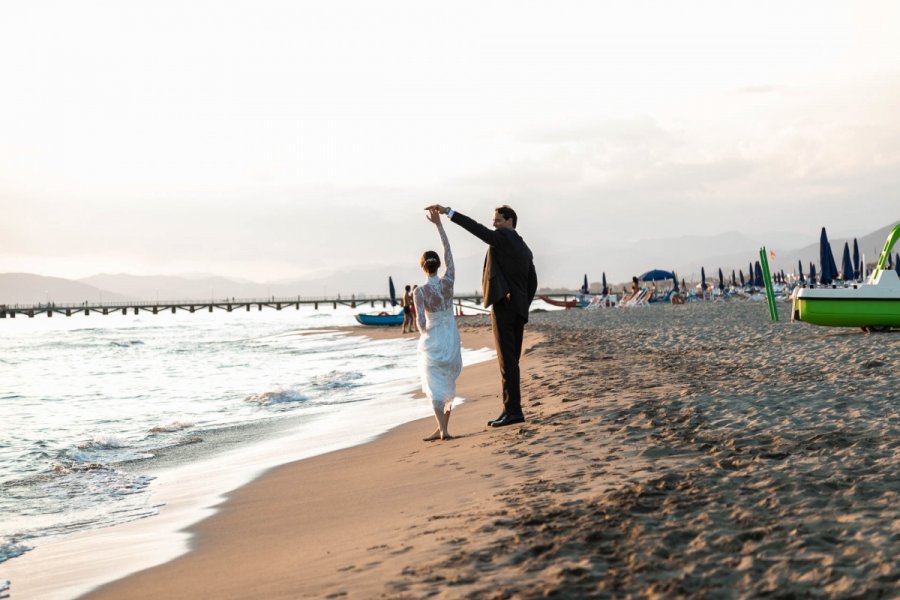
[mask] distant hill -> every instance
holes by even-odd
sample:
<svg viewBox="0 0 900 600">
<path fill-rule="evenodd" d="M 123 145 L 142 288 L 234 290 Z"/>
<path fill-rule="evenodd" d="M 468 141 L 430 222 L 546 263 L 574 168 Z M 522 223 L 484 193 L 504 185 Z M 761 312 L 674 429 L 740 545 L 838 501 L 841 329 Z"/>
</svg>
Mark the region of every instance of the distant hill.
<svg viewBox="0 0 900 600">
<path fill-rule="evenodd" d="M 815 263 L 818 271 L 820 269 L 819 258 L 819 243 L 817 239 L 816 241 L 801 248 L 782 253 L 777 253 L 775 259 L 770 261 L 772 270 L 782 269 L 787 273 L 796 272 L 798 260 L 803 262 L 804 274 L 808 274 L 808 267 L 810 262 Z M 860 253 L 865 256 L 866 262 L 870 264 L 875 263 L 879 257 L 887 237 L 892 229 L 896 224 L 896 222 L 858 238 L 857 239 Z M 849 244 L 852 257 L 853 238 L 834 238 L 828 237 L 838 269 L 840 269 L 845 241 Z"/>
<path fill-rule="evenodd" d="M 366 265 L 350 270 L 337 271 L 325 277 L 284 280 L 260 283 L 211 275 L 157 276 L 139 276 L 123 274 L 101 274 L 75 281 L 65 279 L 18 273 L 0 274 L 0 303 L 27 304 L 50 301 L 64 302 L 141 300 L 145 301 L 202 300 L 212 298 L 318 297 L 382 296 L 388 292 L 388 276 L 392 276 L 399 295 L 404 285 L 419 283 L 424 279 L 414 260 L 402 264 Z M 586 240 L 579 246 L 554 253 L 546 253 L 535 247 L 535 259 L 540 288 L 578 289 L 586 272 L 593 288 L 598 288 L 602 272 L 606 272 L 609 286 L 619 287 L 632 277 L 654 268 L 677 271 L 679 278 L 698 282 L 701 266 L 706 268 L 708 278 L 715 278 L 720 267 L 729 278 L 732 269 L 747 271 L 748 263 L 757 261 L 759 248 L 764 245 L 777 253 L 770 263 L 772 269 L 793 273 L 800 259 L 806 273 L 810 261 L 819 263 L 818 239 L 787 232 L 774 232 L 751 237 L 735 231 L 713 236 L 685 236 L 623 244 L 613 244 L 600 240 Z M 461 295 L 479 291 L 483 253 L 477 252 L 454 257 L 457 267 L 456 292 Z M 876 260 L 892 224 L 858 238 L 860 249 L 870 264 Z M 840 265 L 845 238 L 830 239 L 836 262 Z"/>
<path fill-rule="evenodd" d="M 61 278 L 22 273 L 6 273 L 0 275 L 0 304 L 32 304 L 52 302 L 58 303 L 105 302 L 116 302 L 127 301 L 131 299 L 126 295 L 110 292 L 88 284 Z"/>
<path fill-rule="evenodd" d="M 153 301 L 157 300 L 164 301 L 236 298 L 262 298 L 270 295 L 265 285 L 212 275 L 200 276 L 139 276 L 124 274 L 98 274 L 78 281 L 98 288 L 114 291 L 119 294 L 140 300 Z"/>
</svg>

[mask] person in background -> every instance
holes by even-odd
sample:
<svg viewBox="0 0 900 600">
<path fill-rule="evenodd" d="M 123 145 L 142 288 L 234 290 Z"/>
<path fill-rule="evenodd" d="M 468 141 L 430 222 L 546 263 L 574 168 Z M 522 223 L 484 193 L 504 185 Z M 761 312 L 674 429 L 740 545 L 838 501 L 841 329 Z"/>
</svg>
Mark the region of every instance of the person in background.
<svg viewBox="0 0 900 600">
<path fill-rule="evenodd" d="M 401 302 L 404 318 L 402 328 L 402 334 L 410 333 L 414 333 L 414 322 L 412 314 L 413 299 L 410 285 L 406 285 L 404 293 Z"/>
</svg>

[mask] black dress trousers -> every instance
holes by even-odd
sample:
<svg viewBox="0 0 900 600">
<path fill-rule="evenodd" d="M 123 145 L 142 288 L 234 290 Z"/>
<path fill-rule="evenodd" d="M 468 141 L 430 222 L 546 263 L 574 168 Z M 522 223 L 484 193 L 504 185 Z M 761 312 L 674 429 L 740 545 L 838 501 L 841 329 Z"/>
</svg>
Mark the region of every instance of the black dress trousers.
<svg viewBox="0 0 900 600">
<path fill-rule="evenodd" d="M 511 417 L 523 416 L 521 404 L 520 381 L 520 369 L 519 365 L 522 349 L 525 321 L 523 317 L 508 307 L 505 301 L 500 301 L 492 305 L 491 319 L 494 338 L 497 351 L 502 384 L 504 413 Z"/>
</svg>

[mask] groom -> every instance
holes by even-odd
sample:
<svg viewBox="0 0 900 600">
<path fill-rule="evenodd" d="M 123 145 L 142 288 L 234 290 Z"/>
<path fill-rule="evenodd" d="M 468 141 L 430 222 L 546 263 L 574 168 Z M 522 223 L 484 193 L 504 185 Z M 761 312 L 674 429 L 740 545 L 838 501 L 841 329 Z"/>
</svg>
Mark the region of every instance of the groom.
<svg viewBox="0 0 900 600">
<path fill-rule="evenodd" d="M 445 214 L 454 222 L 488 244 L 483 273 L 483 294 L 485 307 L 492 307 L 491 318 L 494 338 L 497 351 L 503 391 L 503 413 L 496 419 L 487 423 L 490 427 L 500 427 L 525 421 L 521 405 L 519 362 L 522 350 L 524 326 L 528 319 L 528 312 L 537 288 L 537 282 L 532 253 L 520 235 L 516 232 L 517 216 L 513 209 L 505 205 L 495 209 L 492 230 L 448 207 L 433 205 L 427 209 L 436 208 L 441 214 Z"/>
</svg>

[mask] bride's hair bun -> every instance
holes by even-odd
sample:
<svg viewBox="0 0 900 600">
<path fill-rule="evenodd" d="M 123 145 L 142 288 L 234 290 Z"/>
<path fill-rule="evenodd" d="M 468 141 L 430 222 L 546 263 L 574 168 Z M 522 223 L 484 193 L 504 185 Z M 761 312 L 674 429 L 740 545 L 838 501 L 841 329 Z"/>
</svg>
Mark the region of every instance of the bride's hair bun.
<svg viewBox="0 0 900 600">
<path fill-rule="evenodd" d="M 424 253 L 420 261 L 420 265 L 427 273 L 432 274 L 436 273 L 441 264 L 440 258 L 436 252 L 429 250 Z"/>
</svg>

